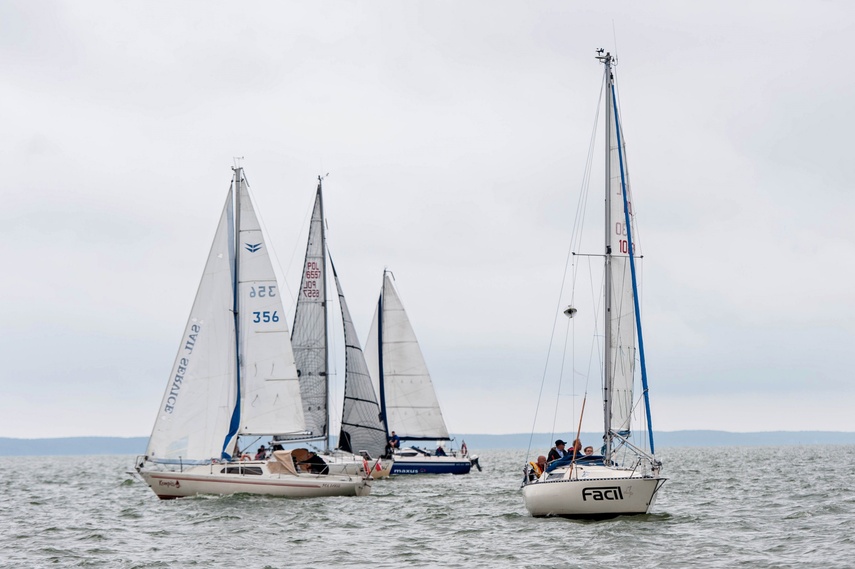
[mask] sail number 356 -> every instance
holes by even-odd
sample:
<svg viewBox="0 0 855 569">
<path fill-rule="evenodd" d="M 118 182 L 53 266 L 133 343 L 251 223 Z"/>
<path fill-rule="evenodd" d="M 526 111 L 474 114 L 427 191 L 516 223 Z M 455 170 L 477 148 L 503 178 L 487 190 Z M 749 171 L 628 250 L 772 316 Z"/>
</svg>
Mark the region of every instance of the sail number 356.
<svg viewBox="0 0 855 569">
<path fill-rule="evenodd" d="M 258 297 L 276 297 L 276 285 L 262 285 L 257 287 L 253 285 L 250 290 L 249 295 L 251 298 Z"/>
<path fill-rule="evenodd" d="M 252 313 L 254 316 L 253 323 L 258 323 L 262 322 L 266 323 L 279 321 L 278 311 L 256 311 Z"/>
</svg>

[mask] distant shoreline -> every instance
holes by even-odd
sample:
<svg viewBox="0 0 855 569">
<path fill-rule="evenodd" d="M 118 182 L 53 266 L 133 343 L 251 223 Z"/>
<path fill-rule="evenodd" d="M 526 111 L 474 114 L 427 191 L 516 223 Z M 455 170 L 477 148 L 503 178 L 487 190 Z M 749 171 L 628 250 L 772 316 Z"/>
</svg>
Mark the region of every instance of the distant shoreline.
<svg viewBox="0 0 855 569">
<path fill-rule="evenodd" d="M 655 442 L 657 449 L 673 447 L 760 446 L 792 446 L 826 444 L 855 444 L 855 432 L 816 431 L 731 432 L 707 430 L 655 432 Z M 137 455 L 145 452 L 148 437 L 77 437 L 24 439 L 0 437 L 0 456 L 100 455 L 115 454 Z M 471 451 L 494 449 L 528 449 L 530 441 L 532 449 L 547 449 L 553 444 L 552 435 L 545 433 L 529 434 L 456 434 L 451 446 L 457 448 L 464 440 Z M 600 433 L 582 433 L 581 438 L 584 444 L 594 444 L 602 438 Z M 571 435 L 564 433 L 556 433 L 555 438 L 571 439 Z M 432 441 L 415 443 L 429 449 L 432 445 Z"/>
</svg>

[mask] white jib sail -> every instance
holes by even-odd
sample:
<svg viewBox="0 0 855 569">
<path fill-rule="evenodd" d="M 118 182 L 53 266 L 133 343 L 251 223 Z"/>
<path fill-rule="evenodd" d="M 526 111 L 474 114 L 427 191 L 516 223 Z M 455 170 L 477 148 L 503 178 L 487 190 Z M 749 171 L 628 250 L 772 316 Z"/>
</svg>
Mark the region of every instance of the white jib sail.
<svg viewBox="0 0 855 569">
<path fill-rule="evenodd" d="M 422 439 L 449 439 L 448 433 L 428 370 L 410 322 L 388 274 L 384 278 L 382 297 L 382 375 L 379 373 L 378 356 L 372 345 L 365 356 L 372 373 L 378 372 L 378 376 L 372 378 L 376 384 L 382 376 L 387 426 L 401 438 Z M 369 337 L 377 341 L 377 313 Z"/>
<path fill-rule="evenodd" d="M 327 369 L 326 291 L 326 270 L 324 253 L 322 203 L 321 190 L 319 186 L 310 225 L 301 284 L 297 302 L 292 336 L 291 340 L 299 375 L 300 387 L 307 430 L 312 433 L 311 438 L 323 438 L 328 434 Z"/>
<path fill-rule="evenodd" d="M 304 431 L 305 427 L 296 368 L 280 291 L 270 259 L 269 251 L 244 181 L 240 182 L 240 233 L 238 242 L 239 268 L 239 328 L 241 347 L 242 408 L 239 435 L 265 435 L 284 434 Z"/>
<path fill-rule="evenodd" d="M 230 191 L 222 213 L 203 274 L 147 448 L 147 455 L 154 461 L 198 462 L 220 457 L 224 440 L 235 403 L 236 388 L 235 373 L 235 349 L 233 308 L 233 264 L 230 252 L 233 240 L 232 192 Z"/>
<path fill-rule="evenodd" d="M 611 288 L 611 353 L 605 355 L 610 359 L 613 376 L 611 394 L 612 429 L 620 433 L 629 433 L 631 426 L 631 413 L 633 402 L 633 383 L 637 349 L 634 299 L 629 256 L 630 252 L 625 218 L 616 130 L 614 124 L 609 134 L 610 162 L 611 221 L 612 225 L 610 236 L 612 277 Z M 624 175 L 633 243 L 632 247 L 638 262 L 639 248 L 626 162 L 625 144 L 623 143 Z M 608 104 L 609 113 L 612 107 Z"/>
</svg>

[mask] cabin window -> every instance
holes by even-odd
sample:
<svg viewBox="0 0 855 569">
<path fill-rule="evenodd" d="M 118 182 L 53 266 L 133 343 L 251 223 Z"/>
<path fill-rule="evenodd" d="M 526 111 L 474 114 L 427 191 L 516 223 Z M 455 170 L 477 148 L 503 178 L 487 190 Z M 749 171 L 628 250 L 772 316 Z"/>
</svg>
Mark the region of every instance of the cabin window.
<svg viewBox="0 0 855 569">
<path fill-rule="evenodd" d="M 262 475 L 262 471 L 261 467 L 255 466 L 227 466 L 221 470 L 221 473 L 226 474 L 258 475 Z"/>
</svg>

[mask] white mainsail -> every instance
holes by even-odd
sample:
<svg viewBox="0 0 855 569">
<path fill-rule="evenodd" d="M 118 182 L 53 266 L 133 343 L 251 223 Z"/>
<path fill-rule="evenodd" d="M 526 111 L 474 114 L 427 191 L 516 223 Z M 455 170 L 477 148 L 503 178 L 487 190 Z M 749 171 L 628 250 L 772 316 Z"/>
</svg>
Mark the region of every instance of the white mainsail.
<svg viewBox="0 0 855 569">
<path fill-rule="evenodd" d="M 388 273 L 386 273 L 378 307 L 371 326 L 366 361 L 381 400 L 387 427 L 403 439 L 420 439 L 447 440 L 449 436 L 429 373 L 413 329 Z"/>
<path fill-rule="evenodd" d="M 155 424 L 146 453 L 153 461 L 192 463 L 230 457 L 238 434 L 270 435 L 305 431 L 296 370 L 281 298 L 265 240 L 240 169 L 235 174 L 237 193 L 230 190 Z M 235 221 L 233 200 L 236 194 L 239 205 L 238 217 Z"/>
<path fill-rule="evenodd" d="M 240 213 L 238 246 L 240 338 L 241 351 L 242 406 L 239 435 L 264 435 L 294 433 L 305 430 L 297 373 L 286 318 L 268 248 L 245 184 L 241 179 L 240 190 Z"/>
<path fill-rule="evenodd" d="M 224 440 L 235 403 L 236 394 L 233 304 L 233 238 L 234 234 L 233 219 L 232 191 L 229 191 L 203 274 L 147 447 L 147 455 L 154 461 L 168 462 L 180 460 L 185 463 L 219 458 L 223 450 Z"/>
<path fill-rule="evenodd" d="M 345 361 L 346 373 L 341 430 L 338 443 L 339 449 L 349 452 L 367 451 L 373 458 L 384 455 L 387 437 L 385 424 L 381 420 L 380 409 L 368 369 L 335 268 L 331 261 L 332 268 L 342 314 L 344 327 Z"/>
<path fill-rule="evenodd" d="M 607 95 L 606 113 L 611 127 L 608 134 L 609 162 L 610 225 L 607 229 L 609 236 L 607 243 L 611 251 L 610 314 L 610 352 L 604 356 L 610 359 L 607 367 L 612 377 L 605 380 L 611 388 L 609 395 L 610 426 L 613 431 L 626 435 L 630 433 L 633 399 L 633 386 L 637 353 L 635 311 L 630 262 L 630 248 L 625 216 L 621 174 L 621 158 L 619 154 L 617 131 L 619 124 L 614 119 L 614 110 L 610 91 Z M 631 224 L 632 248 L 638 264 L 640 249 L 633 210 L 628 173 L 624 162 L 624 172 L 626 191 L 626 206 Z M 626 156 L 624 139 L 621 135 L 622 155 Z"/>
<path fill-rule="evenodd" d="M 296 359 L 306 427 L 311 434 L 303 439 L 326 439 L 328 434 L 327 341 L 326 297 L 326 271 L 324 249 L 322 193 L 319 184 L 310 225 L 301 285 L 295 311 L 295 316 L 291 341 Z"/>
</svg>

